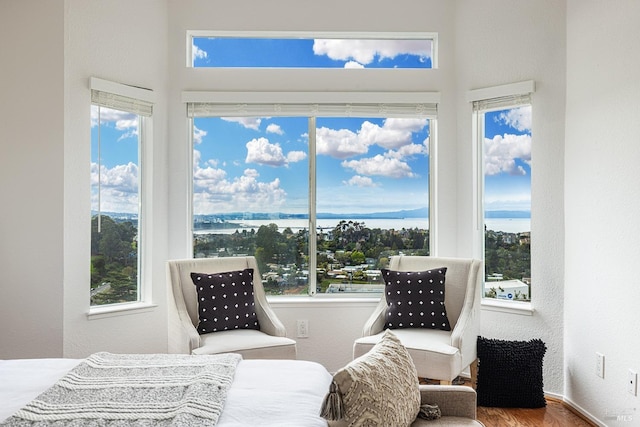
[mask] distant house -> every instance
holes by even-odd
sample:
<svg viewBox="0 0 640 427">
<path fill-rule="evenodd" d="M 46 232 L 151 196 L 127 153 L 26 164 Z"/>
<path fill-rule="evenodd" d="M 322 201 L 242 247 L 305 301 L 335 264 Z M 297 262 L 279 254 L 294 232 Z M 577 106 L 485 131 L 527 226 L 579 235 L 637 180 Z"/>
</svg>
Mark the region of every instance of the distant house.
<svg viewBox="0 0 640 427">
<path fill-rule="evenodd" d="M 489 292 L 493 289 L 495 289 L 497 299 L 512 300 L 529 300 L 529 286 L 521 280 L 514 279 L 512 280 L 506 280 L 498 281 L 494 280 L 485 282 L 485 294 Z"/>
</svg>

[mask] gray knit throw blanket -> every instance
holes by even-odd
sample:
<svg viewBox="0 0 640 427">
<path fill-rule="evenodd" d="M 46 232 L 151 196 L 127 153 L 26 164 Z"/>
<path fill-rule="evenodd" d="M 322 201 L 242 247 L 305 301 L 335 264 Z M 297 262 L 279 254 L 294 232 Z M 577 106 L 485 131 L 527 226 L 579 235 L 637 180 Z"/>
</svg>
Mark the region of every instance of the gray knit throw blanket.
<svg viewBox="0 0 640 427">
<path fill-rule="evenodd" d="M 97 426 L 119 427 L 124 426 L 215 426 L 220 415 L 241 356 L 237 354 L 212 355 L 116 354 L 101 352 L 90 356 L 38 397 L 5 421 L 1 426 Z"/>
</svg>

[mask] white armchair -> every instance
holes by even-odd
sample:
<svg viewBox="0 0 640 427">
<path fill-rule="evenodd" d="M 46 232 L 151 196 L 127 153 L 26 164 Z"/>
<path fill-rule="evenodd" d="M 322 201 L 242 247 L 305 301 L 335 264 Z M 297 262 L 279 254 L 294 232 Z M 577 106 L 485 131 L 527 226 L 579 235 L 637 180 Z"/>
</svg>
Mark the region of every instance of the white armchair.
<svg viewBox="0 0 640 427">
<path fill-rule="evenodd" d="M 267 302 L 256 260 L 251 256 L 241 257 L 203 258 L 167 261 L 167 273 L 169 288 L 168 295 L 169 353 L 203 354 L 239 353 L 246 359 L 296 359 L 296 341 L 286 337 L 286 330 Z M 238 329 L 214 332 L 200 335 L 196 328 L 199 322 L 197 292 L 190 273 L 215 273 L 247 269 L 252 267 L 254 271 L 253 288 L 254 292 L 255 310 L 260 329 Z"/>
<path fill-rule="evenodd" d="M 447 316 L 451 327 L 451 331 L 421 328 L 394 329 L 394 332 L 408 350 L 415 364 L 419 377 L 438 380 L 443 384 L 449 384 L 469 365 L 472 383 L 475 384 L 477 372 L 477 361 L 476 348 L 480 325 L 479 321 L 481 274 L 481 261 L 473 259 L 449 258 L 442 258 L 423 256 L 393 256 L 390 261 L 389 269 L 397 271 L 422 271 L 439 267 L 447 267 L 445 282 L 445 304 Z M 386 299 L 384 295 L 380 302 L 364 326 L 362 336 L 355 341 L 353 351 L 354 359 L 366 353 L 377 343 L 382 336 L 385 323 L 385 314 L 387 307 Z"/>
</svg>

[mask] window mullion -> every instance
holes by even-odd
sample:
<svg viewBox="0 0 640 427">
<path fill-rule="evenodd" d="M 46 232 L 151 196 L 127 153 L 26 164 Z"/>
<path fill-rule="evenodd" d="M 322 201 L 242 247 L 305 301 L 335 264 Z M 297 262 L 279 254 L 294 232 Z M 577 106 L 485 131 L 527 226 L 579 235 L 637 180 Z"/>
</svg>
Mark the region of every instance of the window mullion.
<svg viewBox="0 0 640 427">
<path fill-rule="evenodd" d="M 309 164 L 309 229 L 308 240 L 309 262 L 309 295 L 315 295 L 317 287 L 317 239 L 316 216 L 316 117 L 312 116 L 308 118 Z"/>
</svg>

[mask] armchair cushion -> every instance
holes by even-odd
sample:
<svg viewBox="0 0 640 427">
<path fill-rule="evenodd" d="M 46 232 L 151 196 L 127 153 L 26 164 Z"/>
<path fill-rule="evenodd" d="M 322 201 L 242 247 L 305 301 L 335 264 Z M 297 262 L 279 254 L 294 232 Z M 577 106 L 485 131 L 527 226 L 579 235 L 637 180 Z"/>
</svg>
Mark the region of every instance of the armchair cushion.
<svg viewBox="0 0 640 427">
<path fill-rule="evenodd" d="M 385 315 L 385 328 L 391 329 L 410 328 L 429 328 L 450 331 L 451 327 L 447 315 L 445 304 L 445 277 L 447 270 L 446 266 L 422 271 L 395 271 L 387 269 L 381 270 L 385 285 L 385 293 L 387 304 L 387 309 Z"/>
<path fill-rule="evenodd" d="M 260 329 L 255 309 L 253 282 L 253 268 L 210 274 L 206 273 L 190 273 L 198 295 L 198 308 L 199 322 L 197 328 L 199 334 L 204 334 L 221 331 L 237 329 Z"/>
</svg>

